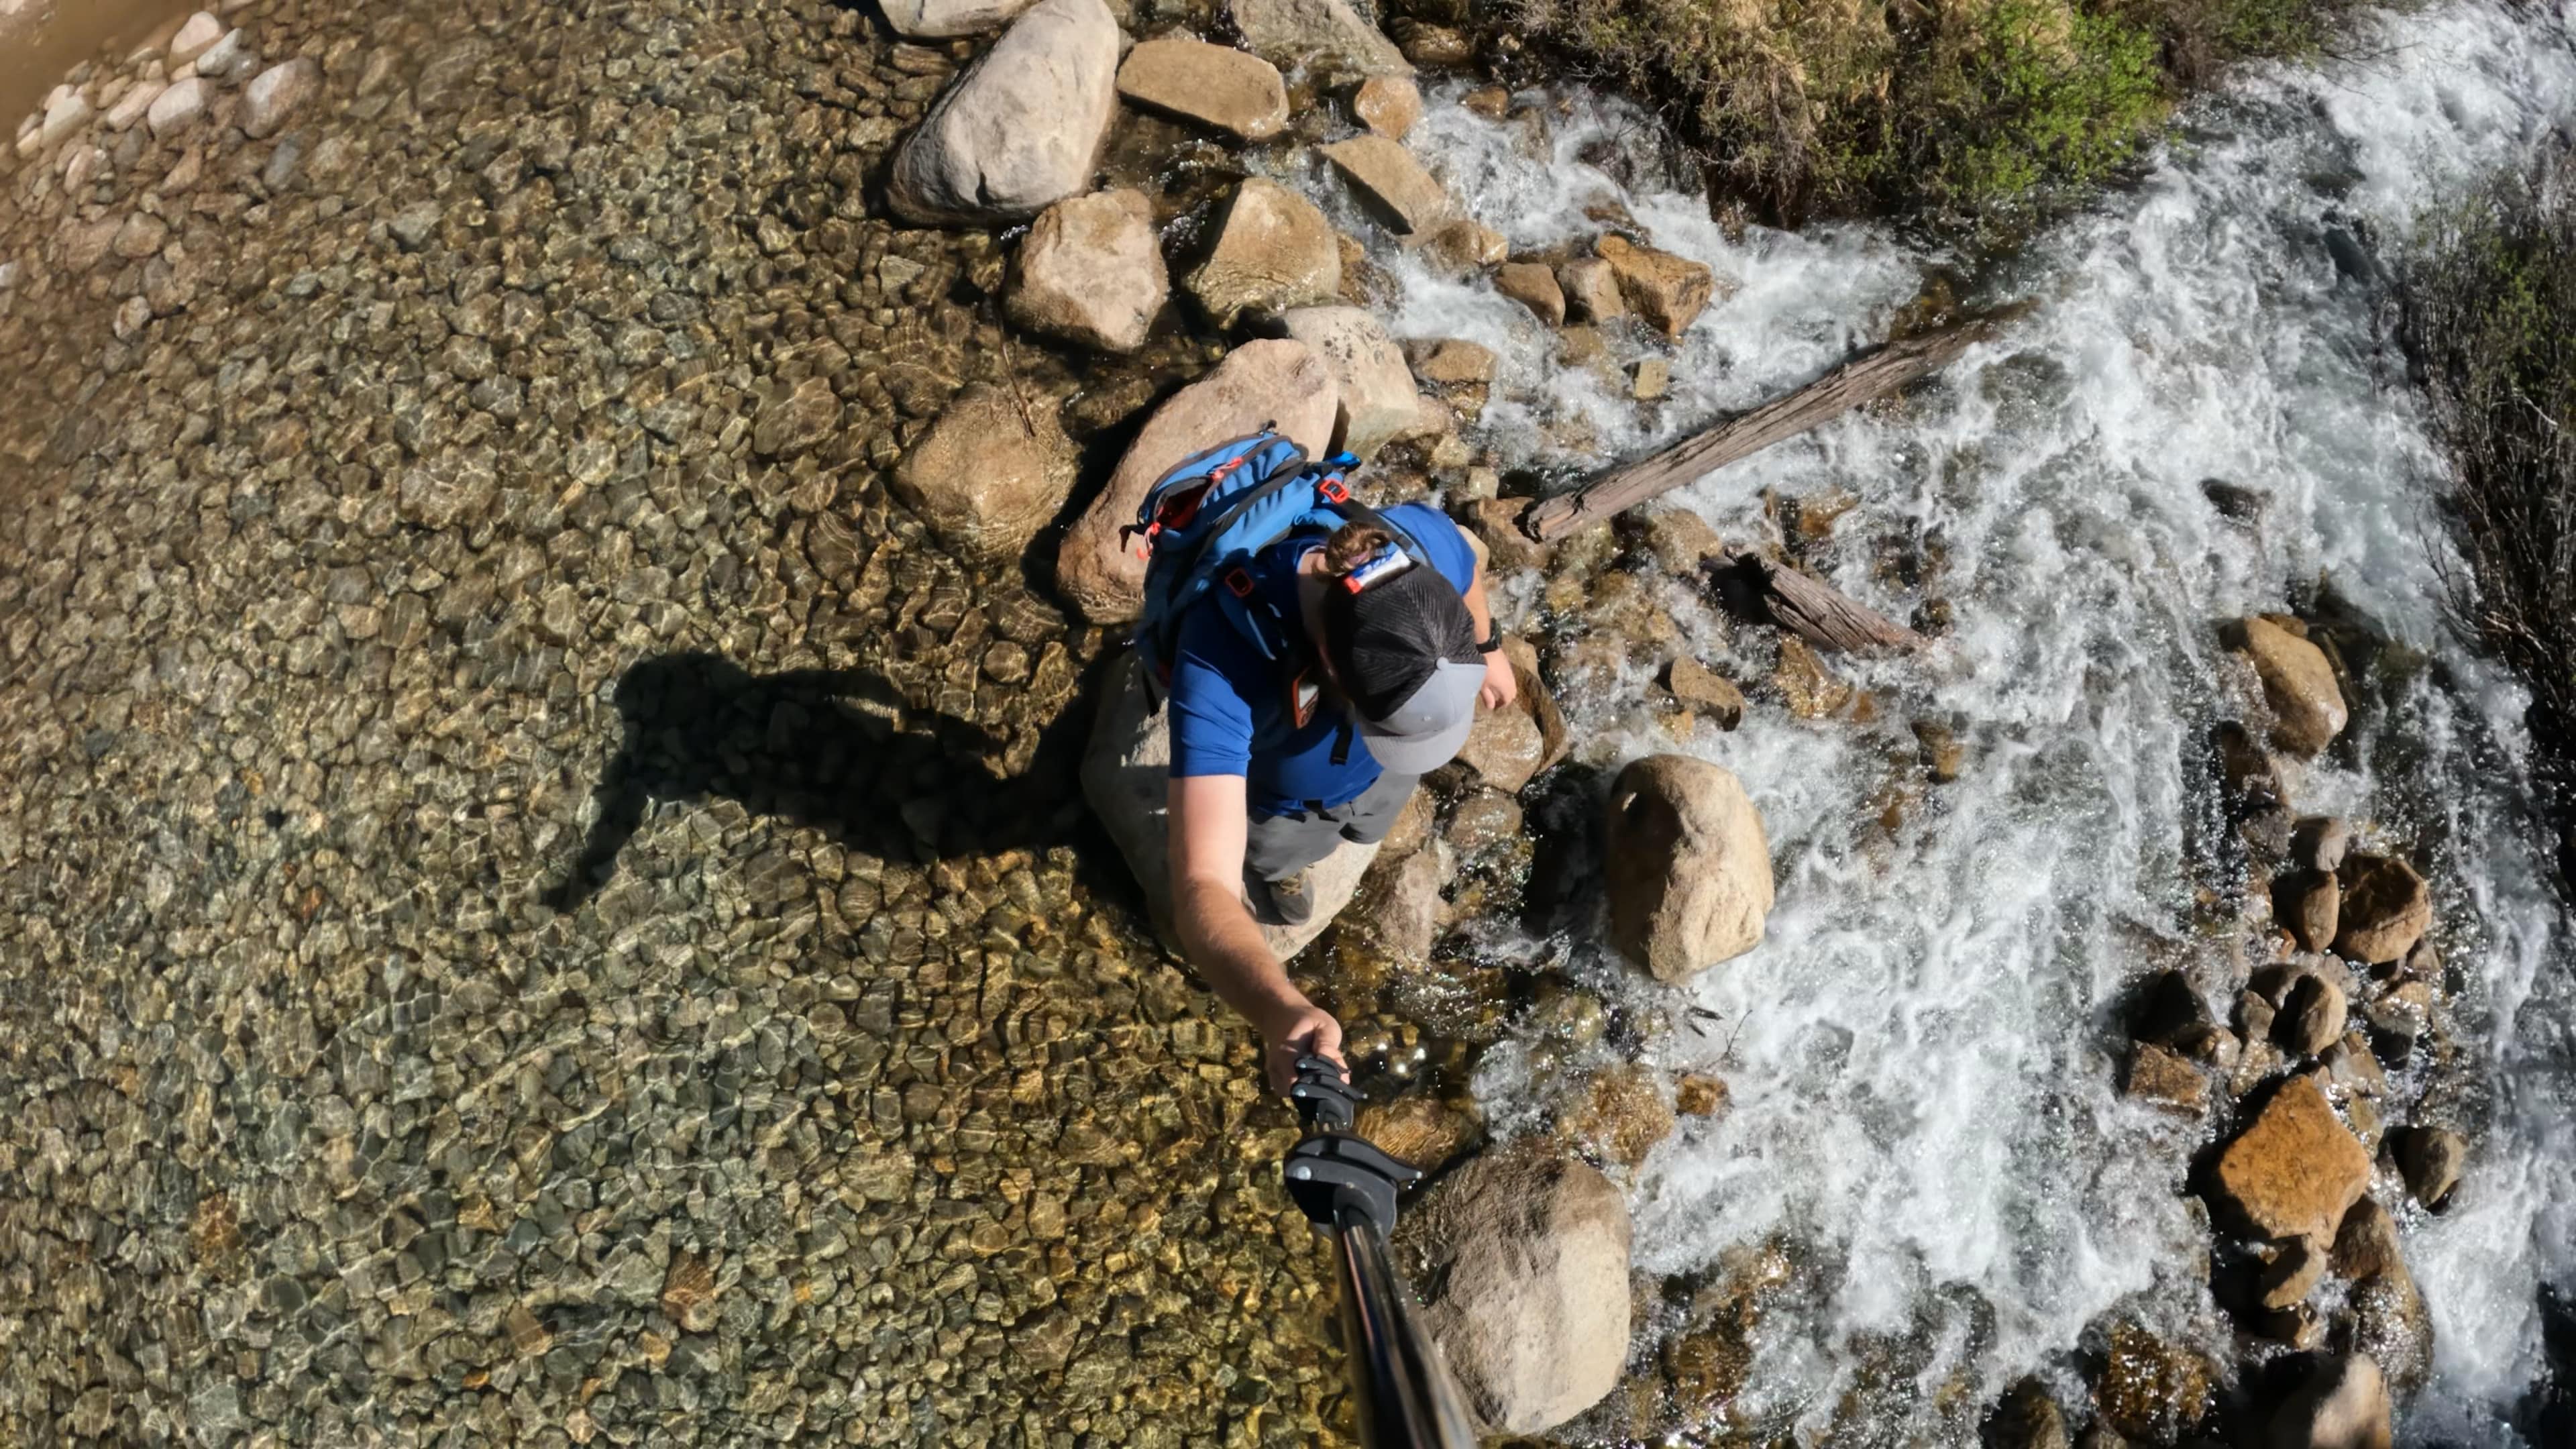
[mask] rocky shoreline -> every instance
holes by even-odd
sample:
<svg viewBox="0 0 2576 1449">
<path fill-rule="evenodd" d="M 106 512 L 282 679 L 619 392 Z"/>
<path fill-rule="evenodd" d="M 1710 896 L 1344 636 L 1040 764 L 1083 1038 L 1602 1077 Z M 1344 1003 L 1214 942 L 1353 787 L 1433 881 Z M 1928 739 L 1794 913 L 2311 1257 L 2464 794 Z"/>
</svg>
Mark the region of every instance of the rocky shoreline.
<svg viewBox="0 0 2576 1449">
<path fill-rule="evenodd" d="M 1573 738 L 1554 695 L 1651 658 L 1659 725 L 1682 742 L 1763 709 L 1858 727 L 1885 706 L 1830 658 L 1747 625 L 1766 671 L 1711 670 L 1673 611 L 1722 545 L 1696 514 L 1668 510 L 1542 550 L 1516 527 L 1542 477 L 1478 430 L 1497 383 L 1491 347 L 1390 331 L 1378 244 L 1526 307 L 1562 358 L 1645 410 L 1667 393 L 1677 340 L 1735 284 L 1609 207 L 1588 243 L 1517 254 L 1409 148 L 1425 74 L 1475 61 L 1457 30 L 1407 21 L 1396 38 L 1336 1 L 902 0 L 879 11 L 808 0 L 348 6 L 234 0 L 145 51 L 75 71 L 0 160 L 0 441 L 21 526 L 1 539 L 0 1102 L 1 1439 L 333 1443 L 374 1436 L 1153 1445 L 1332 1442 L 1350 1428 L 1319 1247 L 1275 1180 L 1294 1121 L 1256 1087 L 1256 1045 L 1167 956 L 1076 776 L 1142 575 L 1115 532 L 1173 449 L 1263 423 L 1372 456 L 1375 497 L 1439 499 L 1513 575 L 1522 705 L 1493 714 L 1354 885 L 1360 905 L 1299 966 L 1348 1026 L 1378 1141 L 1438 1170 L 1404 1246 L 1488 1425 L 1582 1443 L 1691 1431 L 1724 1443 L 1766 1300 L 1798 1289 L 1795 1244 L 1749 1244 L 1691 1280 L 1630 1273 L 1626 1191 L 1660 1142 L 1728 1108 L 1721 1076 L 1652 1066 L 1661 1021 L 1477 942 L 1495 923 L 1592 921 L 1638 972 L 1670 985 L 1756 946 L 1776 891 L 1764 822 L 1732 773 L 1681 753 L 1606 762 Z M 2342 1355 L 2312 1372 L 2236 1385 L 2144 1324 L 2105 1324 L 2086 1443 L 2171 1443 L 2208 1425 L 2332 1413 L 2420 1376 L 2428 1348 L 2398 1229 L 2443 1201 L 2463 1150 L 2436 1113 L 2445 982 L 2426 935 L 2433 890 L 2370 828 L 2294 817 L 2295 759 L 2331 747 L 2356 670 L 2288 616 L 2242 623 L 2248 678 L 2212 770 L 2230 827 L 2203 847 L 2214 952 L 2150 983 L 2125 1086 L 2217 1144 L 2193 1180 L 2218 1213 L 2211 1290 L 2249 1339 Z M 1506 1038 L 1564 1068 L 1546 1120 L 1495 1133 L 1468 1085 L 1481 1053 Z M 1888 769 L 1886 832 L 1973 765 L 1956 721 L 1925 715 Z M 1464 108 L 1508 133 L 1545 136 L 1546 100 L 1475 76 Z M 2069 1415 L 2033 1384 L 1995 1413 L 2063 1444 Z M 1828 539 L 1839 509 L 1819 497 L 1782 506 L 1787 552 Z M 1320 177 L 1372 228 L 1363 244 L 1279 174 Z M 1496 1228 L 1491 1202 L 1546 1202 L 1529 1226 Z M 1914 622 L 1937 634 L 1948 608 L 1928 581 Z"/>
</svg>

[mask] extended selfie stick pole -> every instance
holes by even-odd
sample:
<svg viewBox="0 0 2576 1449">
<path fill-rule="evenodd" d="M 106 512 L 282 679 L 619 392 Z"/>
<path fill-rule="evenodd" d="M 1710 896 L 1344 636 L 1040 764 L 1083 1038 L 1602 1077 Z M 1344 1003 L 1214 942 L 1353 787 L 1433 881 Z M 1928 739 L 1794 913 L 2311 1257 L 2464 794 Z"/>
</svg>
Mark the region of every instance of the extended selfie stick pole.
<svg viewBox="0 0 2576 1449">
<path fill-rule="evenodd" d="M 1370 1449 L 1472 1449 L 1477 1440 L 1454 1382 L 1436 1348 L 1413 1316 L 1411 1294 L 1392 1264 L 1387 1240 L 1397 1221 L 1397 1190 L 1419 1179 L 1421 1172 L 1390 1157 L 1352 1131 L 1359 1100 L 1332 1061 L 1310 1056 L 1299 1059 L 1297 1084 L 1289 1092 L 1308 1130 L 1283 1164 L 1288 1193 L 1313 1224 L 1335 1240 L 1346 1339 L 1361 1440 Z"/>
</svg>

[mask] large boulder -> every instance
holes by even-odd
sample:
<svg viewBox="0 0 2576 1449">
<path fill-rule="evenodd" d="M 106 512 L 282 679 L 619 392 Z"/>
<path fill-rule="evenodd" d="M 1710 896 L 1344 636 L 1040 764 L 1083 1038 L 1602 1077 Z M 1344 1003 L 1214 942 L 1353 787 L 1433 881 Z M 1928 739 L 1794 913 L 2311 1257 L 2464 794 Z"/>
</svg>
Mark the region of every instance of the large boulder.
<svg viewBox="0 0 2576 1449">
<path fill-rule="evenodd" d="M 2343 728 L 2349 716 L 2330 663 L 2319 647 L 2269 619 L 2251 616 L 2241 621 L 2245 652 L 2254 665 L 2275 718 L 2272 737 L 2281 748 L 2303 756 L 2317 755 Z"/>
<path fill-rule="evenodd" d="M 1736 777 L 1722 766 L 1682 755 L 1655 755 L 1633 762 L 1618 775 L 1609 800 L 1606 848 L 1611 938 L 1624 955 L 1667 983 L 1681 982 L 1717 963 L 1745 953 L 1761 941 L 1774 897 L 1774 882 L 1763 821 Z"/>
<path fill-rule="evenodd" d="M 995 30 L 1029 8 L 1033 0 L 879 0 L 889 24 L 900 34 L 916 39 L 947 38 Z"/>
<path fill-rule="evenodd" d="M 958 393 L 897 466 L 892 479 L 895 495 L 922 518 L 943 545 L 972 564 L 993 565 L 1015 560 L 1062 507 L 1076 479 L 1078 452 L 1063 432 L 1050 399 L 1025 407 L 1012 392 L 987 384 L 973 384 Z"/>
<path fill-rule="evenodd" d="M 1116 105 L 1115 78 L 1120 36 L 1103 0 L 1043 0 L 1024 14 L 939 100 L 896 157 L 887 192 L 897 214 L 920 223 L 988 225 L 1022 220 L 1087 186 Z"/>
<path fill-rule="evenodd" d="M 1292 309 L 1278 319 L 1287 335 L 1313 349 L 1332 371 L 1338 392 L 1338 432 L 1342 446 L 1365 460 L 1389 442 L 1420 434 L 1438 423 L 1419 394 L 1401 348 L 1375 316 L 1361 307 L 1323 306 Z"/>
<path fill-rule="evenodd" d="M 1445 189 L 1403 145 L 1380 135 L 1362 135 L 1322 147 L 1323 154 L 1367 209 L 1392 231 L 1404 237 L 1427 236 L 1437 225 L 1451 218 L 1455 206 Z"/>
<path fill-rule="evenodd" d="M 1254 52 L 1282 67 L 1304 66 L 1328 76 L 1412 75 L 1412 67 L 1392 41 L 1343 0 L 1230 0 L 1227 9 L 1235 28 Z"/>
<path fill-rule="evenodd" d="M 1142 345 L 1152 322 L 1168 296 L 1169 282 L 1148 197 L 1134 189 L 1118 189 L 1065 199 L 1042 211 L 1020 248 L 1017 279 L 1007 303 L 1011 320 L 1026 328 L 1106 352 L 1130 352 Z"/>
<path fill-rule="evenodd" d="M 1169 467 L 1191 453 L 1255 431 L 1268 422 L 1313 456 L 1323 456 L 1332 440 L 1338 396 L 1331 369 L 1312 349 L 1291 339 L 1263 339 L 1238 347 L 1211 373 L 1162 402 L 1124 454 L 1108 484 L 1068 532 L 1058 557 L 1058 592 L 1095 624 L 1116 624 L 1134 619 L 1141 610 L 1145 564 L 1120 538 L 1120 527 L 1132 525 L 1146 491 Z"/>
<path fill-rule="evenodd" d="M 1399 1266 L 1422 1297 L 1424 1325 L 1442 1351 L 1476 1419 L 1487 1434 L 1535 1435 L 1562 1424 L 1604 1398 L 1616 1385 L 1629 1347 L 1629 1215 L 1620 1191 L 1596 1169 L 1533 1141 L 1470 1159 L 1407 1211 L 1395 1235 Z"/>
<path fill-rule="evenodd" d="M 2264 1237 L 2331 1243 L 2349 1211 L 2368 1187 L 2371 1155 L 2336 1116 L 2315 1079 L 2305 1075 L 2289 1078 L 2244 1131 L 2222 1151 L 2214 1171 L 2217 1199 Z"/>
<path fill-rule="evenodd" d="M 1609 234 L 1596 240 L 1595 254 L 1614 271 L 1620 293 L 1630 309 L 1669 338 L 1678 338 L 1707 305 L 1714 291 L 1714 273 L 1708 266 Z"/>
<path fill-rule="evenodd" d="M 1145 895 L 1153 927 L 1168 949 L 1180 949 L 1173 928 L 1168 823 L 1169 754 L 1168 712 L 1149 697 L 1130 653 L 1113 663 L 1081 769 L 1085 797 L 1112 837 Z M 1381 846 L 1345 843 L 1307 872 L 1315 908 L 1308 922 L 1298 927 L 1258 925 L 1266 945 L 1284 962 L 1311 943 L 1349 903 Z"/>
<path fill-rule="evenodd" d="M 1339 293 L 1342 279 L 1341 252 L 1335 232 L 1321 211 L 1303 196 L 1271 180 L 1255 177 L 1243 181 L 1232 198 L 1208 258 L 1185 278 L 1184 285 L 1219 329 L 1230 328 L 1242 317 L 1331 302 Z"/>
<path fill-rule="evenodd" d="M 2379 1367 L 2367 1356 L 2355 1353 L 2330 1358 L 2312 1367 L 2298 1389 L 2279 1406 L 2268 1423 L 2268 1449 L 2388 1449 L 2392 1442 L 2391 1409 L 2388 1392 Z"/>
<path fill-rule="evenodd" d="M 2433 916 L 2428 883 L 2404 859 L 2355 853 L 2346 857 L 2340 876 L 2342 887 L 2334 950 L 2349 959 L 2373 965 L 2402 961 L 2421 939 Z"/>
<path fill-rule="evenodd" d="M 1135 104 L 1222 130 L 1244 140 L 1257 141 L 1276 136 L 1285 126 L 1288 114 L 1285 84 L 1277 67 L 1259 56 L 1183 35 L 1144 41 L 1131 50 L 1117 72 L 1118 93 Z"/>
</svg>

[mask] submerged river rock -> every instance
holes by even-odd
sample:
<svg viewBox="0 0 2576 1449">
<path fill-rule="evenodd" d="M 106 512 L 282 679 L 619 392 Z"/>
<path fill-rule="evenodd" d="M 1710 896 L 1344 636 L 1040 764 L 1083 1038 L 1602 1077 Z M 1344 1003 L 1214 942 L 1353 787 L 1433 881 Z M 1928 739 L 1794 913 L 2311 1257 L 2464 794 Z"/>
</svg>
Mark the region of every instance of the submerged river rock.
<svg viewBox="0 0 2576 1449">
<path fill-rule="evenodd" d="M 969 384 L 1051 413 L 1077 386 L 1057 353 L 1001 346 L 1002 257 L 987 236 L 912 229 L 883 210 L 891 151 L 972 49 L 899 45 L 872 14 L 816 0 L 338 4 L 261 0 L 226 12 L 281 79 L 183 82 L 120 131 L 86 121 L 0 178 L 0 1064 L 0 1442 L 708 1441 L 1054 1444 L 1315 1443 L 1340 1385 L 1315 1335 L 1330 1313 L 1311 1233 L 1275 1190 L 1291 1118 L 1256 1095 L 1253 1042 L 1146 942 L 1082 815 L 1060 725 L 1102 643 L 983 545 L 1033 524 L 924 523 L 889 494 L 892 468 Z"/>
</svg>

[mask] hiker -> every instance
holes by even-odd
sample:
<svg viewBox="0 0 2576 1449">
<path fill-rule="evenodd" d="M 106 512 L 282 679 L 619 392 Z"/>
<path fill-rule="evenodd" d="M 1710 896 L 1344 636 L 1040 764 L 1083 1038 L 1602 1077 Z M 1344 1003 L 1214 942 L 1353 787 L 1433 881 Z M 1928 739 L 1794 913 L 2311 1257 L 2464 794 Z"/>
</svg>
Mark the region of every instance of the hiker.
<svg viewBox="0 0 2576 1449">
<path fill-rule="evenodd" d="M 1500 651 L 1475 545 L 1437 508 L 1409 503 L 1379 513 L 1351 499 L 1340 471 L 1356 463 L 1347 453 L 1310 466 L 1296 446 L 1267 432 L 1191 458 L 1156 483 L 1139 515 L 1149 548 L 1147 621 L 1138 642 L 1166 688 L 1171 757 L 1168 814 L 1175 926 L 1186 956 L 1263 1037 L 1271 1085 L 1285 1092 L 1301 1052 L 1340 1060 L 1341 1026 L 1298 991 L 1255 924 L 1304 925 L 1315 909 L 1307 871 L 1346 841 L 1367 845 L 1383 838 L 1424 774 L 1452 760 L 1467 739 L 1479 700 L 1498 708 L 1515 699 L 1517 677 Z"/>
</svg>

